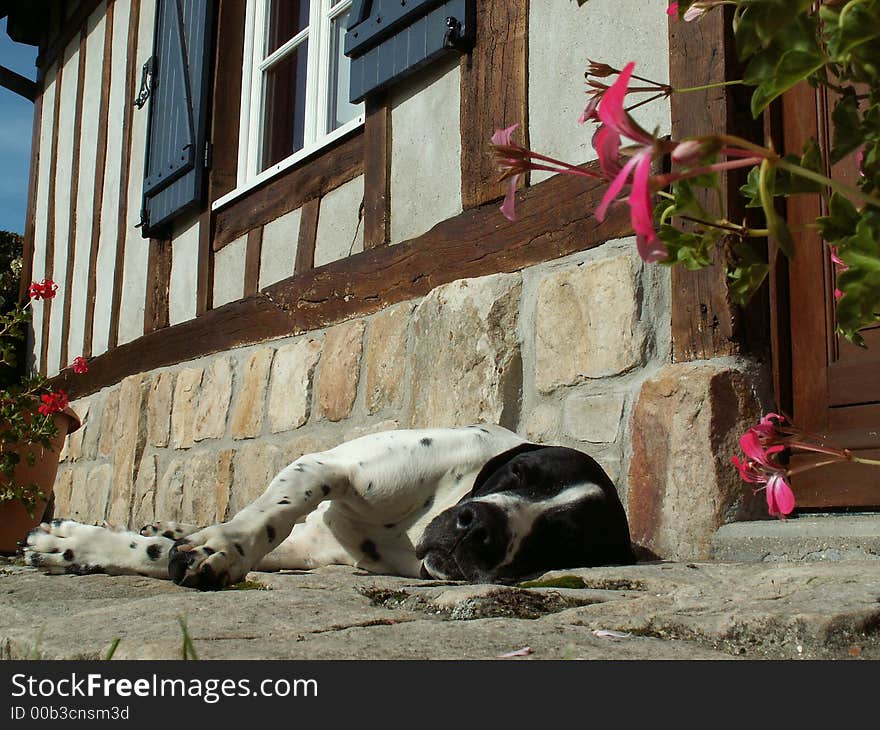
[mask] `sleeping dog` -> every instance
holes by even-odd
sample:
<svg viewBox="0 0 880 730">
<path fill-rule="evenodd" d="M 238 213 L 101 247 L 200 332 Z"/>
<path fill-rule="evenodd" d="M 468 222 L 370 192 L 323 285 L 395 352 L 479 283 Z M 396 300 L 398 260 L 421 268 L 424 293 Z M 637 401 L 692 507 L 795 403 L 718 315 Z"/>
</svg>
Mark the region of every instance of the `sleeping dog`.
<svg viewBox="0 0 880 730">
<path fill-rule="evenodd" d="M 24 549 L 28 563 L 52 573 L 87 573 L 132 574 L 168 578 L 179 584 L 204 590 L 219 589 L 242 580 L 250 570 L 308 569 L 331 564 L 353 565 L 371 572 L 473 582 L 512 583 L 551 569 L 635 563 L 625 512 L 610 478 L 591 457 L 569 448 L 531 444 L 502 427 L 485 425 L 459 428 L 387 431 L 359 438 L 327 451 L 303 456 L 279 472 L 262 495 L 227 522 L 204 528 L 173 523 L 154 523 L 135 534 L 61 519 L 40 526 L 29 534 Z"/>
</svg>

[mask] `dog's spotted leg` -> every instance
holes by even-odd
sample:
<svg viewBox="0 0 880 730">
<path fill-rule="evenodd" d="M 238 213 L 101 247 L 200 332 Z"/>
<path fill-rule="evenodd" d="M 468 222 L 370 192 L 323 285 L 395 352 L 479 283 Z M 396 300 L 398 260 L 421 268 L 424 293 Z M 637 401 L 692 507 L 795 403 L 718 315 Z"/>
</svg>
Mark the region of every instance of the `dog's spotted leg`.
<svg viewBox="0 0 880 730">
<path fill-rule="evenodd" d="M 205 525 L 194 525 L 170 521 L 159 521 L 143 526 L 140 530 L 140 534 L 149 537 L 159 535 L 173 540 L 177 540 L 185 536 L 193 533 L 201 529 Z"/>
<path fill-rule="evenodd" d="M 227 522 L 202 529 L 177 541 L 171 551 L 168 573 L 176 583 L 205 590 L 214 590 L 239 582 L 270 552 L 285 540 L 297 522 L 302 520 L 323 501 L 343 497 L 350 487 L 349 475 L 342 462 L 327 452 L 302 456 L 280 472 L 262 495 Z"/>
<path fill-rule="evenodd" d="M 169 552 L 174 543 L 171 539 L 160 536 L 147 537 L 134 532 L 116 531 L 103 527 L 83 524 L 70 520 L 55 520 L 51 523 L 43 523 L 29 533 L 23 549 L 26 562 L 30 565 L 54 574 L 79 574 L 104 573 L 112 575 L 139 575 L 157 578 L 168 578 Z"/>
</svg>

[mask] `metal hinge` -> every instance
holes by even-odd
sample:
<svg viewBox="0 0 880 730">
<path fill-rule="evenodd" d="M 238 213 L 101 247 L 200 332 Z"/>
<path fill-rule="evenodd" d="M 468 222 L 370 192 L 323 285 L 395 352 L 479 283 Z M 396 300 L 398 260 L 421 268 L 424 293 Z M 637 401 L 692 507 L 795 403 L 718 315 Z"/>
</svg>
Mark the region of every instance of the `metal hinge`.
<svg viewBox="0 0 880 730">
<path fill-rule="evenodd" d="M 142 70 L 142 74 L 139 92 L 133 103 L 138 109 L 142 109 L 150 96 L 154 86 L 155 68 L 155 57 L 151 56 L 143 65 Z"/>
<path fill-rule="evenodd" d="M 146 207 L 142 207 L 140 211 L 140 222 L 134 228 L 147 228 L 149 225 L 149 212 Z"/>
<path fill-rule="evenodd" d="M 460 21 L 452 16 L 450 16 L 445 19 L 446 30 L 443 41 L 443 48 L 464 51 L 463 40 L 462 25 Z"/>
</svg>

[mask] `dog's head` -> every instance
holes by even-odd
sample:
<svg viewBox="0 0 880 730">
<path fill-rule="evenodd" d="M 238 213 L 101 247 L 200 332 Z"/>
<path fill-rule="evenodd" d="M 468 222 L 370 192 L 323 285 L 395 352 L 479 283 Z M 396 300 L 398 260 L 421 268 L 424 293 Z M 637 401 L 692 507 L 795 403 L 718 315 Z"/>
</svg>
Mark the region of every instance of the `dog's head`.
<svg viewBox="0 0 880 730">
<path fill-rule="evenodd" d="M 427 527 L 417 548 L 417 557 L 422 561 L 422 573 L 427 577 L 475 582 L 513 583 L 552 569 L 635 563 L 625 513 L 613 484 L 598 463 L 583 453 L 569 448 L 523 444 L 489 460 L 477 477 L 472 490 L 453 507 L 439 514 Z"/>
</svg>

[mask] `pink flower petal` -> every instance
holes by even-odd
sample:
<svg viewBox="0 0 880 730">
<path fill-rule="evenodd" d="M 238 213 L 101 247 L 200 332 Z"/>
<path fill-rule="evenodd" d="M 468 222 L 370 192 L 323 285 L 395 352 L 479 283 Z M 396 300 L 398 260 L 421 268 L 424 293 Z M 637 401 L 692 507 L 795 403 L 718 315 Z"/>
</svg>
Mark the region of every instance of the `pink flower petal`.
<svg viewBox="0 0 880 730">
<path fill-rule="evenodd" d="M 608 179 L 614 179 L 621 171 L 619 150 L 620 146 L 620 136 L 611 128 L 603 124 L 598 127 L 592 138 L 592 145 L 597 153 L 601 169 Z"/>
<path fill-rule="evenodd" d="M 792 490 L 786 481 L 783 475 L 778 474 L 771 477 L 767 484 L 766 493 L 768 507 L 768 511 L 771 516 L 784 516 L 790 514 L 793 510 L 795 506 L 795 498 Z"/>
<path fill-rule="evenodd" d="M 516 220 L 515 205 L 515 195 L 520 175 L 513 175 L 510 179 L 507 193 L 502 204 L 499 209 L 505 217 L 512 222 Z"/>
<path fill-rule="evenodd" d="M 633 157 L 623 167 L 608 187 L 598 208 L 595 213 L 595 217 L 599 222 L 603 222 L 606 216 L 608 208 L 616 198 L 628 181 L 631 171 L 638 163 L 638 157 Z"/>
<path fill-rule="evenodd" d="M 629 115 L 624 108 L 624 103 L 628 88 L 629 81 L 635 66 L 635 62 L 630 62 L 622 70 L 614 84 L 604 92 L 598 110 L 599 119 L 613 129 L 619 134 L 644 145 L 653 144 L 653 137 L 640 127 Z"/>
<path fill-rule="evenodd" d="M 666 11 L 667 15 L 671 17 L 677 17 L 679 11 L 678 8 L 678 2 L 672 2 L 668 7 Z"/>
<path fill-rule="evenodd" d="M 601 99 L 601 93 L 592 95 L 578 121 L 579 124 L 583 124 L 589 120 L 597 120 L 598 116 L 597 112 L 599 103 Z"/>
<path fill-rule="evenodd" d="M 511 144 L 511 138 L 514 131 L 518 128 L 519 124 L 515 124 L 503 129 L 497 129 L 491 138 L 491 142 L 496 145 L 507 146 Z"/>
<path fill-rule="evenodd" d="M 637 240 L 640 256 L 645 262 L 653 263 L 667 258 L 668 254 L 662 243 L 657 237 L 653 222 L 653 214 L 649 182 L 651 170 L 651 149 L 645 149 L 634 158 L 637 162 L 633 178 L 632 188 L 628 200 L 630 207 L 632 225 L 637 235 Z"/>
</svg>

